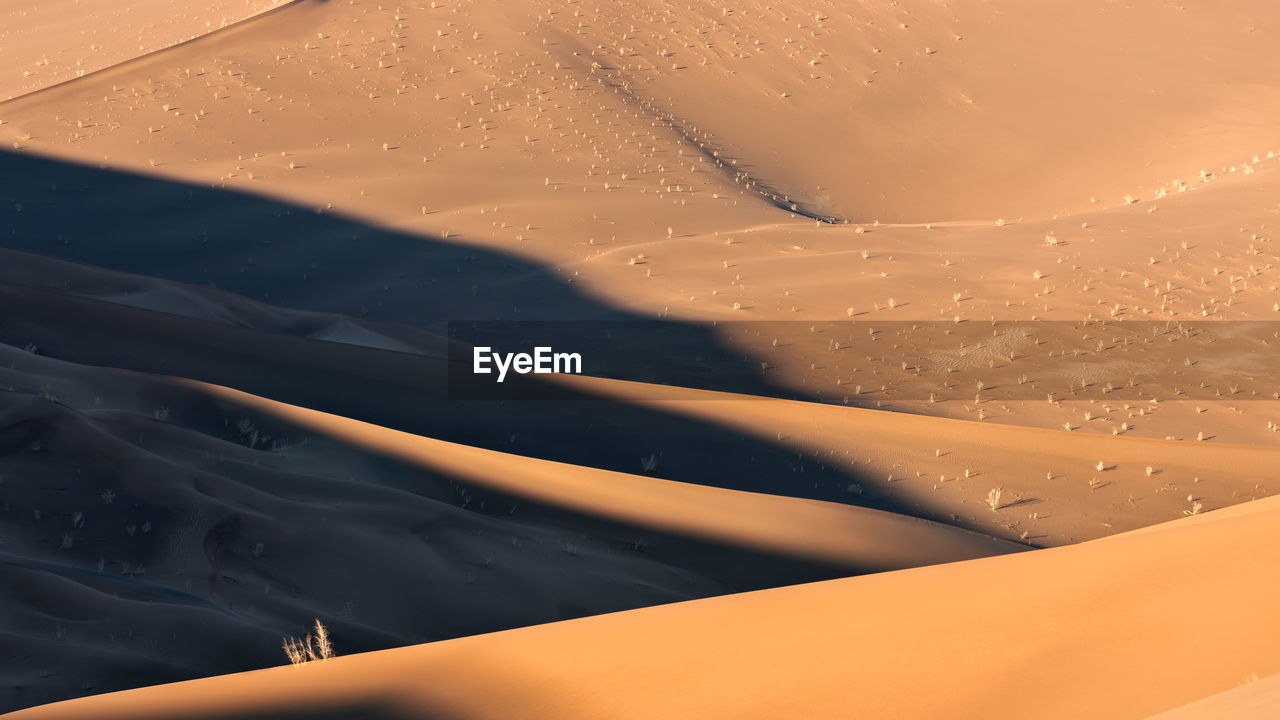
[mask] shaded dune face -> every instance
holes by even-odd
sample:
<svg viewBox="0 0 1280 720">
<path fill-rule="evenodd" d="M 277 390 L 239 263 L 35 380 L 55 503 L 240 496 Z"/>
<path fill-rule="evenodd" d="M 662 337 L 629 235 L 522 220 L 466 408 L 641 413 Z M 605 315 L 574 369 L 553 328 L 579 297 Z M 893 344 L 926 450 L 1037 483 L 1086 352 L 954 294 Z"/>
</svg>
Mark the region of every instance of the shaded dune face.
<svg viewBox="0 0 1280 720">
<path fill-rule="evenodd" d="M 603 397 L 511 407 L 447 401 L 442 337 L 417 329 L 396 311 L 440 310 L 456 287 L 432 287 L 437 277 L 451 282 L 461 252 L 476 266 L 511 275 L 514 258 L 413 239 L 250 197 L 56 163 L 9 157 L 32 185 L 7 187 L 25 204 L 14 234 L 29 246 L 144 274 L 110 271 L 22 251 L 6 250 L 0 331 L 6 343 L 4 493 L 18 540 L 7 556 L 14 633 L 25 657 L 11 669 L 13 706 L 276 663 L 280 637 L 311 616 L 325 616 L 350 653 L 635 607 L 957 556 L 950 542 L 909 551 L 906 559 L 823 555 L 633 522 L 488 489 L 471 478 L 415 468 L 404 461 L 157 377 L 107 367 L 211 380 L 425 435 L 595 467 L 640 472 L 646 448 L 659 449 L 664 477 L 729 488 L 842 501 L 857 475 L 714 424 Z M 428 289 L 384 310 L 384 319 L 332 314 L 333 304 L 366 302 L 317 290 L 291 310 L 262 304 L 222 288 L 264 296 L 287 286 L 298 244 L 367 231 L 374 246 L 411 253 Z M 672 322 L 670 335 L 699 356 L 718 357 L 706 381 L 749 392 L 774 393 L 702 327 Z M 258 277 L 243 281 L 231 230 L 247 218 L 283 218 L 270 235 L 278 250 L 254 264 Z M 627 316 L 589 302 L 532 270 L 518 273 L 531 295 L 588 318 Z M 157 231 L 133 212 L 108 211 L 135 197 L 164 205 L 169 198 L 186 198 L 191 206 Z M 104 204 L 94 223 L 68 210 L 61 191 L 30 188 L 75 188 Z M 396 349 L 321 339 L 339 326 L 360 328 Z M 368 256 L 333 243 L 322 265 L 352 268 Z M 238 218 L 207 244 L 189 229 L 228 217 Z M 995 541 L 959 556 L 1019 549 Z M 189 253 L 163 247 L 190 233 Z M 57 236 L 93 238 L 86 244 L 56 242 Z M 516 456 L 507 473 L 522 473 Z"/>
<path fill-rule="evenodd" d="M 1277 10 L 1271 3 L 709 3 L 448 0 L 408 3 L 203 1 L 174 12 L 159 0 L 0 8 L 0 166 L 0 710 L 22 718 L 297 718 L 1142 716 L 1179 707 L 1202 716 L 1266 699 L 1270 684 L 1217 695 L 1278 671 L 1269 649 L 1275 574 L 1267 571 L 1280 450 L 1275 227 L 1280 170 Z M 589 357 L 587 374 L 520 378 L 521 396 L 473 395 L 455 382 L 472 346 L 498 326 Z M 330 627 L 340 658 L 283 669 L 282 637 L 304 634 L 317 617 Z"/>
<path fill-rule="evenodd" d="M 511 255 L 396 233 L 254 196 L 28 158 L 5 156 L 14 172 L 3 177 L 29 179 L 3 188 L 26 204 L 15 220 L 9 245 L 159 278 L 202 283 L 264 301 L 275 299 L 312 314 L 262 305 L 199 287 L 129 278 L 103 290 L 99 280 L 71 280 L 78 267 L 13 254 L 5 330 L 7 342 L 68 360 L 206 380 L 422 434 L 508 449 L 513 432 L 527 454 L 627 471 L 640 468 L 639 458 L 655 449 L 627 448 L 618 431 L 651 428 L 661 433 L 668 478 L 695 481 L 701 471 L 678 471 L 676 446 L 686 445 L 697 463 L 718 454 L 712 448 L 746 441 L 736 434 L 708 444 L 680 440 L 682 432 L 640 418 L 657 416 L 645 410 L 566 403 L 563 413 L 586 414 L 588 421 L 570 420 L 590 434 L 597 418 L 610 440 L 590 443 L 555 439 L 553 416 L 534 404 L 500 410 L 479 402 L 474 415 L 427 412 L 424 402 L 446 400 L 443 334 L 446 321 L 458 318 L 540 318 L 625 322 L 644 318 L 583 296 L 548 272 Z M 752 361 L 722 343 L 709 326 L 670 321 L 663 330 L 664 346 L 628 347 L 659 360 L 674 353 L 701 359 L 688 378 L 689 384 L 758 395 L 786 394 L 760 375 Z M 774 462 L 736 450 L 723 453 L 730 478 L 810 471 L 823 475 L 819 462 L 789 459 Z M 325 342 L 328 329 L 350 322 L 402 341 L 398 353 L 358 344 Z M 197 295 L 185 301 L 185 318 L 150 308 L 146 295 Z M 141 221 L 137 203 L 150 203 L 165 220 L 157 223 Z M 847 485 L 847 473 L 831 471 L 818 487 Z M 81 214 L 70 211 L 82 200 L 100 203 L 101 212 Z M 245 226 L 261 228 L 262 235 L 241 233 Z"/>
<path fill-rule="evenodd" d="M 102 691 L 276 664 L 280 636 L 314 615 L 326 617 L 348 653 L 462 635 L 850 572 L 846 564 L 803 559 L 606 520 L 486 489 L 465 478 L 426 471 L 163 381 L 48 360 L 7 352 L 5 375 L 3 491 L 11 542 L 5 552 L 6 628 L 23 657 L 8 668 L 11 708 L 59 699 L 69 692 Z"/>
</svg>

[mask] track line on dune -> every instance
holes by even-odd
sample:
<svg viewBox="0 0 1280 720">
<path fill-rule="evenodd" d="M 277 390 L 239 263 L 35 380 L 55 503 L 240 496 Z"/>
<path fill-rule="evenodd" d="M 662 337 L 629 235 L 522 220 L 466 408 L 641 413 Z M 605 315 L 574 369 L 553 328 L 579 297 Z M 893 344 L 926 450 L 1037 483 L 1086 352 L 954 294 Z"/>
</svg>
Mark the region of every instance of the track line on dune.
<svg viewBox="0 0 1280 720">
<path fill-rule="evenodd" d="M 596 82 L 618 95 L 624 102 L 638 107 L 656 120 L 664 124 L 676 134 L 679 140 L 691 146 L 706 160 L 735 183 L 779 209 L 789 213 L 827 224 L 849 224 L 849 219 L 825 212 L 809 203 L 793 198 L 787 193 L 748 171 L 738 158 L 728 157 L 713 143 L 709 134 L 683 121 L 672 112 L 661 107 L 653 100 L 640 95 L 616 68 L 608 68 L 593 60 L 588 75 Z"/>
</svg>

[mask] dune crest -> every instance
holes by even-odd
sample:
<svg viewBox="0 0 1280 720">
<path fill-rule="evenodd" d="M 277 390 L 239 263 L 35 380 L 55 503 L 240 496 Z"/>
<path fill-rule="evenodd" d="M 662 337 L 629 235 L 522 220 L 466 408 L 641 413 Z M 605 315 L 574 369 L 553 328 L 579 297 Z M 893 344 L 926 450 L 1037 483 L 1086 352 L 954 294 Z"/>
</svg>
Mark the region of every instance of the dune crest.
<svg viewBox="0 0 1280 720">
<path fill-rule="evenodd" d="M 783 713 L 814 717 L 894 716 L 907 718 L 1009 716 L 1132 718 L 1232 687 L 1251 673 L 1270 674 L 1280 668 L 1257 624 L 1278 589 L 1269 561 L 1254 562 L 1272 546 L 1280 507 L 1266 499 L 1255 512 L 1229 523 L 1172 522 L 1165 532 L 1119 537 L 1062 548 L 704 600 L 272 670 L 134 691 L 15 713 L 15 720 L 49 718 L 196 718 L 305 717 L 305 713 L 328 712 L 334 717 L 403 718 L 737 717 Z M 1190 637 L 1180 631 L 1189 615 L 1199 618 Z M 1247 558 L 1229 550 L 1242 542 L 1252 549 Z M 1085 683 L 1098 694 L 1078 692 Z"/>
<path fill-rule="evenodd" d="M 1 9 L 0 40 L 5 50 L 0 56 L 7 70 L 0 80 L 0 102 L 90 74 L 137 57 L 193 39 L 290 2 L 292 0 L 207 0 L 179 3 L 150 0 L 107 1 L 103 0 L 62 0 L 51 2 L 11 2 Z"/>
</svg>

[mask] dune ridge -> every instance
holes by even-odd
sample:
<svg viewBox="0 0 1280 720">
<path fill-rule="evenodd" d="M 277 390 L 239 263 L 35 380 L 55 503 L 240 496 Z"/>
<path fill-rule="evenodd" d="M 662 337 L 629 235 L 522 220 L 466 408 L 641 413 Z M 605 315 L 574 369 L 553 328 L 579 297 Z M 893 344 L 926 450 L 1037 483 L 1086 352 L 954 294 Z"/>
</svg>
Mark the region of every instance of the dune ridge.
<svg viewBox="0 0 1280 720">
<path fill-rule="evenodd" d="M 184 3 L 173 17 L 165 17 L 172 10 L 157 0 L 104 3 L 80 1 L 73 3 L 59 2 L 34 4 L 8 3 L 9 30 L 0 34 L 5 46 L 4 58 L 11 69 L 0 85 L 0 103 L 76 80 L 147 55 L 186 43 L 264 13 L 275 10 L 300 0 L 246 0 L 241 4 L 217 0 L 196 4 Z M 134 30 L 140 43 L 137 48 L 127 47 L 121 34 Z M 212 13 L 221 13 L 216 28 L 206 17 Z M 99 41 L 85 46 L 86 36 Z M 24 68 L 20 77 L 17 68 Z M 55 61 L 58 67 L 49 69 Z"/>
<path fill-rule="evenodd" d="M 1231 687 L 1252 674 L 1272 674 L 1276 663 L 1256 625 L 1277 590 L 1263 563 L 1221 551 L 1243 541 L 1263 554 L 1276 524 L 1276 502 L 1266 499 L 1235 523 L 1172 522 L 1167 531 L 1111 538 L 1062 548 L 704 600 L 329 661 L 130 692 L 16 713 L 13 718 L 148 717 L 202 718 L 303 717 L 318 711 L 335 718 L 468 717 L 727 717 L 797 713 L 809 716 L 983 717 L 993 713 L 1047 717 L 1139 717 Z M 1174 631 L 1196 616 L 1196 641 Z M 1204 612 L 1225 603 L 1235 612 Z"/>
<path fill-rule="evenodd" d="M 958 560 L 1025 549 L 1012 543 L 920 520 L 862 508 L 775 496 L 766 496 L 575 467 L 528 458 L 514 460 L 505 454 L 446 443 L 252 396 L 227 388 L 198 384 L 201 389 L 217 397 L 231 399 L 314 430 L 334 434 L 378 454 L 419 464 L 505 493 L 637 526 L 696 536 L 873 571 Z"/>
</svg>

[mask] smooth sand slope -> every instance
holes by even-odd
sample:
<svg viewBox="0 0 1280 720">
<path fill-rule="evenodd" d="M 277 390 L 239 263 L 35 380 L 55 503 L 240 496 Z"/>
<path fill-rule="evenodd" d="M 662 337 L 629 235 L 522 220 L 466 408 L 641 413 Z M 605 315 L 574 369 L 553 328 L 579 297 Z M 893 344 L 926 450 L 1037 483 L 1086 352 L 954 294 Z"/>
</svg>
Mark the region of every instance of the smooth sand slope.
<svg viewBox="0 0 1280 720">
<path fill-rule="evenodd" d="M 797 466 L 795 453 L 694 420 L 602 399 L 595 412 L 603 426 L 592 441 L 575 418 L 549 419 L 536 404 L 528 416 L 444 402 L 428 356 L 312 338 L 308 329 L 334 327 L 342 318 L 282 311 L 170 283 L 143 283 L 137 278 L 10 252 L 8 269 L 26 267 L 22 285 L 4 286 L 0 328 L 7 343 L 0 366 L 5 436 L 3 503 L 14 534 L 3 564 L 8 638 L 16 650 L 7 702 L 22 707 L 76 692 L 102 691 L 278 663 L 278 639 L 320 615 L 343 636 L 351 652 L 767 586 L 1020 550 L 1024 546 L 889 512 L 723 487 L 758 487 L 783 493 L 803 471 L 843 492 L 850 479 L 813 463 Z M 252 385 L 255 377 L 278 393 L 506 449 L 500 453 L 431 439 L 210 387 L 65 362 L 49 356 L 90 357 L 104 364 L 157 361 L 152 370 L 181 371 Z M 660 476 L 701 478 L 710 484 L 696 485 L 537 460 L 511 453 L 508 431 L 542 451 L 568 455 L 581 440 L 605 447 L 582 460 L 646 470 L 627 436 L 662 450 Z M 186 298 L 225 312 L 175 316 L 137 306 L 135 296 Z M 64 280 L 58 292 L 33 288 L 55 270 Z"/>
<path fill-rule="evenodd" d="M 814 363 L 831 338 L 804 332 L 812 321 L 1033 320 L 1195 321 L 1274 320 L 1276 149 L 1268 83 L 1248 81 L 1275 49 L 1254 47 L 1272 20 L 1264 4 L 1114 7 L 1105 3 L 1030 17 L 1016 6 L 918 7 L 799 12 L 779 5 L 667 14 L 645 6 L 547 6 L 475 2 L 438 6 L 305 3 L 46 93 L 0 105 L 11 177 L 51 176 L 4 189 L 23 208 L 10 244 L 125 270 L 227 287 L 260 300 L 435 326 L 459 317 L 583 317 L 590 309 L 529 294 L 521 273 L 475 275 L 465 253 L 404 259 L 375 273 L 337 278 L 329 238 L 346 240 L 352 249 L 389 244 L 368 230 L 321 236 L 276 214 L 246 218 L 206 204 L 161 228 L 132 226 L 140 201 L 153 213 L 171 206 L 166 193 L 103 175 L 40 170 L 42 156 L 216 187 L 287 202 L 293 213 L 317 211 L 444 244 L 508 253 L 593 299 L 647 316 L 799 322 L 742 346 L 769 361 L 775 382 L 837 402 L 859 385 L 867 391 L 855 402 L 929 414 L 1160 438 L 1208 435 L 1225 442 L 1274 443 L 1277 406 L 1208 407 L 1213 427 L 1194 427 L 1192 413 L 1025 403 L 925 403 L 929 390 L 895 398 L 892 389 L 909 380 L 896 358 Z M 827 225 L 779 208 L 761 187 L 781 184 L 786 162 L 807 170 L 835 163 L 858 178 L 823 188 L 868 202 L 898 186 L 880 176 L 910 171 L 914 186 L 893 204 L 922 210 L 896 219 L 850 214 L 851 225 Z M 881 37 L 904 52 L 917 34 L 964 24 L 975 29 L 890 72 L 868 86 L 850 67 L 890 54 Z M 722 62 L 657 61 L 661 35 L 674 45 L 692 23 Z M 1102 71 L 1163 57 L 1139 50 L 1193 35 L 1201 54 L 1173 53 L 1175 67 L 1132 73 Z M 868 91 L 927 123 L 831 108 Z M 932 94 L 968 84 L 983 88 L 985 111 L 928 102 Z M 979 202 L 1018 192 L 1064 205 L 1034 212 L 1021 204 L 978 214 Z M 813 67 L 789 56 L 825 37 L 852 37 Z M 771 76 L 788 73 L 811 90 L 780 100 L 762 91 Z M 744 125 L 752 133 L 722 152 L 699 138 Z M 273 246 L 242 247 L 244 223 L 271 225 Z M 621 86 L 607 75 L 624 60 L 649 67 Z M 1069 387 L 1074 365 L 1057 361 L 1054 391 Z M 57 209 L 92 202 L 96 224 Z M 995 357 L 1015 377 L 1042 368 Z M 1073 52 L 1025 52 L 1024 45 L 1070 44 Z M 1247 388 L 1252 400 L 1273 398 L 1274 386 Z M 990 157 L 977 167 L 955 158 L 975 151 Z M 926 211 L 926 202 L 958 202 L 962 209 Z M 786 62 L 773 58 L 769 43 L 789 48 Z M 447 269 L 466 281 L 441 285 Z M 1042 112 L 1059 118 L 1041 131 Z M 920 154 L 925 167 L 898 161 Z"/>
<path fill-rule="evenodd" d="M 14 718 L 155 718 L 361 717 L 373 718 L 816 717 L 1142 717 L 1277 671 L 1270 635 L 1260 630 L 1280 588 L 1269 568 L 1279 510 L 1274 501 L 1260 501 L 1226 521 L 1175 521 L 1154 532 L 1124 535 L 1064 548 L 699 601 L 336 660 L 124 693 L 19 713 Z"/>
<path fill-rule="evenodd" d="M 416 434 L 574 464 L 650 473 L 690 483 L 865 505 L 930 519 L 1041 547 L 1095 538 L 1271 494 L 1275 488 L 1274 468 L 1280 448 L 1208 442 L 1150 439 L 915 416 L 910 414 L 606 380 L 566 379 L 558 383 L 579 398 L 598 398 L 597 402 L 567 406 L 563 418 L 548 417 L 537 401 L 506 405 L 449 401 L 442 338 L 396 331 L 400 325 L 285 311 L 176 283 L 141 284 L 138 279 L 11 252 L 12 268 L 26 268 L 24 285 L 1 289 L 14 313 L 0 333 L 10 343 L 84 363 L 111 365 L 237 386 L 299 405 Z M 199 293 L 201 307 L 221 307 L 224 311 L 180 318 L 144 306 L 158 298 L 183 298 Z M 343 347 L 327 342 L 339 328 L 363 330 L 364 347 Z M 765 444 L 815 460 L 817 464 L 769 463 Z M 724 431 L 720 434 L 655 429 L 675 418 Z M 69 279 L 60 290 L 37 291 L 41 277 L 55 274 Z M 1001 491 L 994 510 L 989 503 L 993 489 Z M 390 336 L 406 340 L 387 351 Z M 175 405 L 158 398 L 154 407 Z M 1161 404 L 1142 403 L 1153 413 Z"/>
<path fill-rule="evenodd" d="M 1240 718 L 1246 720 L 1269 717 L 1280 702 L 1280 679 L 1275 676 L 1259 679 L 1255 676 L 1250 676 L 1240 686 L 1168 711 L 1151 716 L 1151 720 L 1198 720 L 1221 717 Z"/>
<path fill-rule="evenodd" d="M 892 499 L 902 510 L 1043 547 L 1096 538 L 1276 493 L 1275 467 L 1280 458 L 1280 448 L 1126 438 L 969 422 L 781 400 L 736 397 L 643 385 L 573 378 L 568 383 L 592 388 L 604 395 L 707 420 L 766 438 L 771 431 L 784 444 L 850 467 L 859 476 L 858 494 Z M 993 489 L 1002 491 L 994 509 L 989 501 Z"/>
<path fill-rule="evenodd" d="M 0 565 L 7 709 L 85 694 L 279 664 L 279 640 L 320 617 L 344 637 L 345 652 L 385 648 L 710 595 L 1023 549 L 1015 544 L 912 518 L 837 504 L 696 486 L 535 460 L 419 438 L 339 418 L 329 420 L 346 432 L 326 433 L 261 407 L 162 378 L 71 364 L 5 345 L 0 353 L 0 422 L 3 427 L 0 494 L 7 539 Z"/>
<path fill-rule="evenodd" d="M 1274 674 L 1271 574 L 1280 408 L 1276 222 L 1280 218 L 1278 8 L 1260 0 L 1209 2 L 712 3 L 303 0 L 250 18 L 269 4 L 82 3 L 0 3 L 0 147 L 0 636 L 0 710 L 280 664 L 279 639 L 323 618 L 343 653 L 384 652 L 28 710 L 30 717 L 963 717 L 1140 717 L 1195 703 L 1270 703 L 1265 681 L 1228 693 L 1246 679 Z M 450 321 L 568 320 L 604 323 L 573 342 L 607 367 L 595 377 L 537 380 L 546 400 L 493 402 L 461 397 L 449 381 Z"/>
<path fill-rule="evenodd" d="M 750 494 L 563 465 L 445 443 L 251 396 L 233 390 L 199 384 L 214 396 L 232 399 L 313 430 L 342 437 L 354 445 L 446 473 L 482 488 L 636 526 L 871 570 L 885 570 L 1024 550 L 1015 544 L 922 521 L 854 507 L 775 496 Z"/>
</svg>

